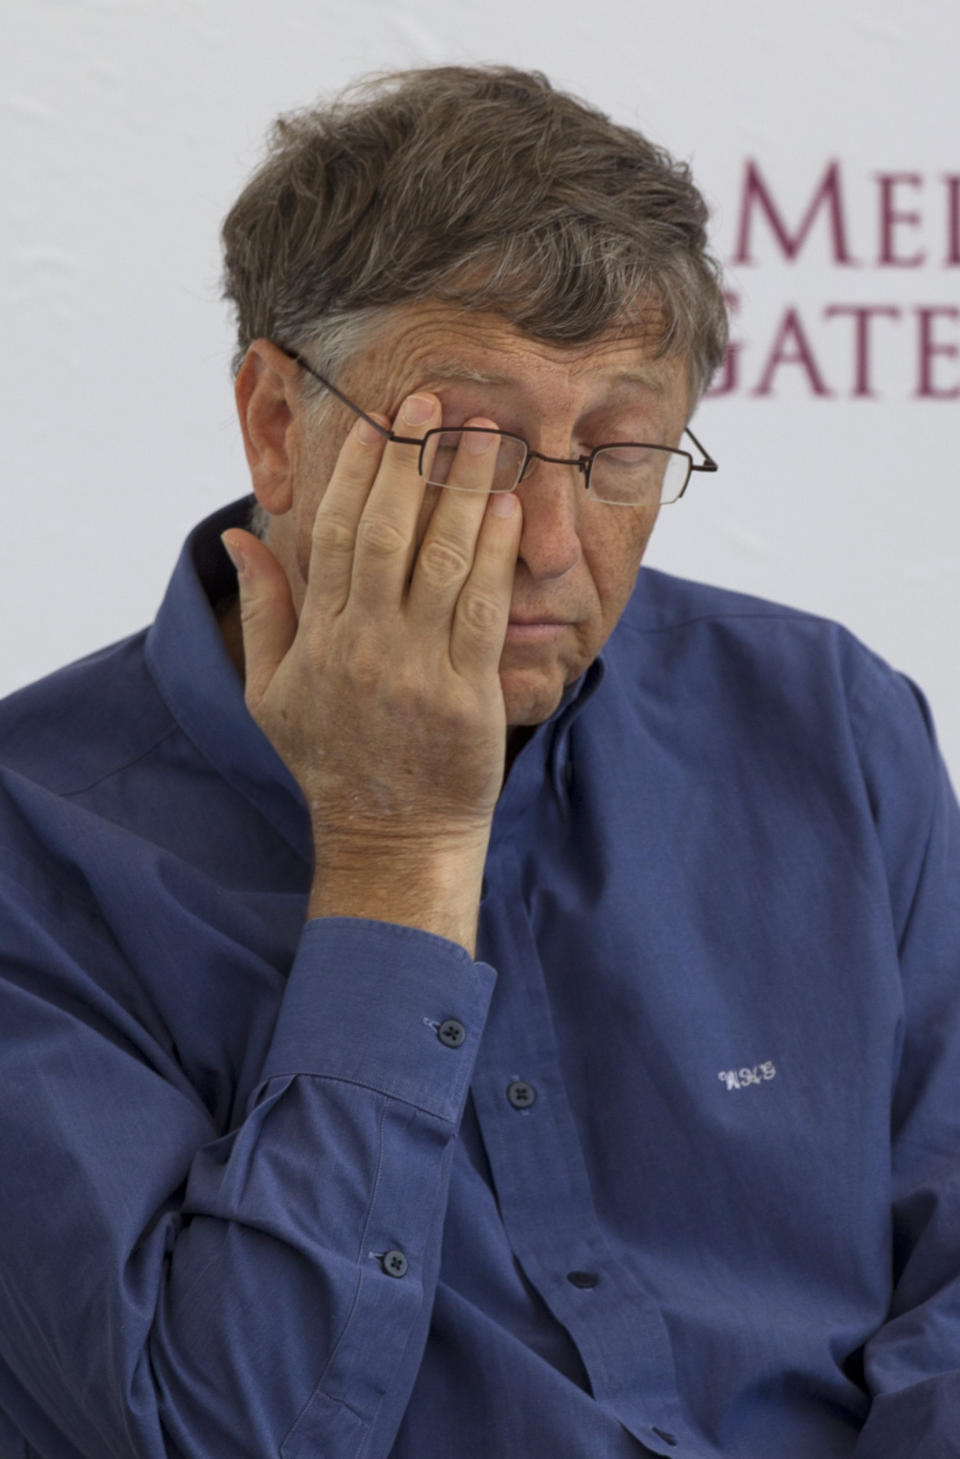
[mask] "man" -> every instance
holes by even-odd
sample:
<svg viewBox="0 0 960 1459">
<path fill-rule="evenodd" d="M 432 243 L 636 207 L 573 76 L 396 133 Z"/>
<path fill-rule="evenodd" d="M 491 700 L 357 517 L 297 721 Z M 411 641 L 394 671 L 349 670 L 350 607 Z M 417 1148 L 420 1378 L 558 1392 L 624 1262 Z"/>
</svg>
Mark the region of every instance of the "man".
<svg viewBox="0 0 960 1459">
<path fill-rule="evenodd" d="M 237 405 L 254 491 L 192 532 L 152 628 L 11 697 L 0 709 L 3 810 L 0 1452 L 58 1459 L 284 1455 L 284 1459 L 659 1455 L 883 1459 L 960 1453 L 960 1104 L 960 818 L 922 694 L 835 623 L 639 567 L 659 510 L 715 466 L 687 426 L 726 342 L 717 271 L 705 253 L 705 209 L 683 166 L 531 73 L 451 66 L 391 77 L 358 97 L 278 123 L 270 154 L 225 221 L 226 288 L 238 311 Z"/>
</svg>

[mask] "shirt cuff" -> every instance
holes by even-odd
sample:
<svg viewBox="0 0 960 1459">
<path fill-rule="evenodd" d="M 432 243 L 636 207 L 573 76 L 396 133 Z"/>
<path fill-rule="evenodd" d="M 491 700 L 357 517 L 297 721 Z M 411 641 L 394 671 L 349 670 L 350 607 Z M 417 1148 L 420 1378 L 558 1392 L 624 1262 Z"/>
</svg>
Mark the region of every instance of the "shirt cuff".
<svg viewBox="0 0 960 1459">
<path fill-rule="evenodd" d="M 472 960 L 465 948 L 451 940 L 420 929 L 365 918 L 321 917 L 305 923 L 263 1069 L 261 1083 L 276 1077 L 303 1074 L 352 1082 L 408 1103 L 453 1123 L 460 1119 L 497 975 L 490 965 Z"/>
</svg>

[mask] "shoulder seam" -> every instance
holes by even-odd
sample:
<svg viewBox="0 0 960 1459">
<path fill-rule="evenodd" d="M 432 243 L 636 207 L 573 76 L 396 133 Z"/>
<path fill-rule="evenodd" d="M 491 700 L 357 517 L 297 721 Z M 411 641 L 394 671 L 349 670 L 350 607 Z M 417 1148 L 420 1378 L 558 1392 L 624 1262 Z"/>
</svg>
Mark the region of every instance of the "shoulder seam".
<svg viewBox="0 0 960 1459">
<path fill-rule="evenodd" d="M 881 712 L 886 699 L 891 695 L 898 679 L 909 685 L 905 675 L 890 667 L 889 677 L 882 678 L 869 710 L 864 714 L 862 736 L 859 741 L 855 735 L 855 743 L 861 759 L 866 755 L 867 748 L 881 721 Z"/>
</svg>

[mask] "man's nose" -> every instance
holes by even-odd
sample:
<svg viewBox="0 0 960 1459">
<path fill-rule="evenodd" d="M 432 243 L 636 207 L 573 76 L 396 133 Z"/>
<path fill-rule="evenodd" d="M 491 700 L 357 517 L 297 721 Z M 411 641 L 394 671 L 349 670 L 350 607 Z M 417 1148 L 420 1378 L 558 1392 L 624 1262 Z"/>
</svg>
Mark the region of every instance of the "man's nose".
<svg viewBox="0 0 960 1459">
<path fill-rule="evenodd" d="M 581 545 L 579 537 L 580 497 L 583 493 L 583 477 L 574 465 L 537 460 L 535 469 L 516 489 L 523 509 L 523 521 L 519 555 L 534 578 L 559 578 L 575 567 L 581 556 Z"/>
</svg>

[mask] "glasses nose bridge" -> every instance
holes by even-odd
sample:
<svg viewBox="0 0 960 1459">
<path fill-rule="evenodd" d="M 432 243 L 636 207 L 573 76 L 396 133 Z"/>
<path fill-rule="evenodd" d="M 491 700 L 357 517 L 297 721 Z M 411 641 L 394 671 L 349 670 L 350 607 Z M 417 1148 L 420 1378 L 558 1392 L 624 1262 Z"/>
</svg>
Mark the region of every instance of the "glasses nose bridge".
<svg viewBox="0 0 960 1459">
<path fill-rule="evenodd" d="M 518 484 L 519 485 L 535 472 L 537 461 L 543 461 L 553 464 L 566 464 L 577 468 L 586 479 L 588 471 L 588 459 L 582 456 L 574 458 L 556 458 L 534 450 L 528 446 L 526 460 L 522 469 Z"/>
</svg>

